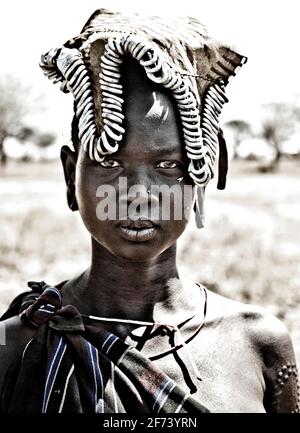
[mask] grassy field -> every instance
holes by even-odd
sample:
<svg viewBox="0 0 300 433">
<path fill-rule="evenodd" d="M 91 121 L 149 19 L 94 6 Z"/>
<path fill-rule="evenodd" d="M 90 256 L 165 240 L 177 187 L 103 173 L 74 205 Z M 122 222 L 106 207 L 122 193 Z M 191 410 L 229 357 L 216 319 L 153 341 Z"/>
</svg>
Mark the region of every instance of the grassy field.
<svg viewBox="0 0 300 433">
<path fill-rule="evenodd" d="M 299 222 L 300 208 L 299 161 L 282 161 L 278 173 L 258 174 L 254 163 L 238 161 L 231 165 L 226 191 L 217 191 L 214 183 L 208 187 L 206 201 L 206 226 L 204 230 L 195 230 L 193 220 L 179 243 L 178 263 L 182 271 L 205 284 L 211 289 L 234 299 L 265 306 L 285 322 L 292 336 L 299 365 L 300 361 L 300 237 Z M 54 284 L 75 275 L 89 263 L 89 239 L 77 214 L 72 214 L 66 207 L 62 173 L 57 162 L 39 164 L 10 164 L 0 171 L 0 195 L 1 199 L 0 218 L 0 312 L 4 310 L 13 296 L 25 289 L 27 280 L 44 280 Z"/>
</svg>

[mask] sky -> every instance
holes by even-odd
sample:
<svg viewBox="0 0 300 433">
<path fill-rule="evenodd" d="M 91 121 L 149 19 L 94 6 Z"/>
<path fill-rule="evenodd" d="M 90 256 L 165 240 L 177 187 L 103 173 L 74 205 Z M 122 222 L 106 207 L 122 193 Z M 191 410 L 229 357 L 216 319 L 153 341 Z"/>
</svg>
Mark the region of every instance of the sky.
<svg viewBox="0 0 300 433">
<path fill-rule="evenodd" d="M 207 27 L 209 32 L 215 38 L 231 44 L 237 48 L 240 53 L 248 57 L 248 62 L 238 73 L 228 86 L 227 91 L 230 101 L 224 109 L 221 120 L 225 121 L 234 118 L 240 118 L 254 122 L 259 118 L 261 104 L 274 101 L 293 101 L 296 94 L 300 95 L 300 65 L 299 54 L 300 28 L 299 24 L 300 0 L 184 0 L 179 1 L 159 0 L 144 1 L 128 0 L 86 0 L 82 1 L 56 0 L 47 1 L 29 0 L 4 0 L 1 4 L 0 23 L 1 65 L 0 74 L 10 73 L 30 85 L 41 100 L 45 110 L 32 119 L 44 128 L 64 134 L 71 118 L 72 108 L 72 98 L 59 92 L 59 85 L 55 86 L 44 77 L 38 66 L 40 55 L 52 48 L 61 46 L 67 39 L 78 34 L 86 21 L 94 10 L 102 7 L 122 11 L 169 15 L 189 15 L 198 17 Z"/>
</svg>

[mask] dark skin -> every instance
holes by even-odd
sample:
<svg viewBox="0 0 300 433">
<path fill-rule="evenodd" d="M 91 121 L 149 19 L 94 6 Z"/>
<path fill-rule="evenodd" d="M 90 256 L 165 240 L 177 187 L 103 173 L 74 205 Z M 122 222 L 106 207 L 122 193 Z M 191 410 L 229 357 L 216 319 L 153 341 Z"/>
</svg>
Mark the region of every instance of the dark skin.
<svg viewBox="0 0 300 433">
<path fill-rule="evenodd" d="M 179 277 L 176 262 L 176 241 L 186 227 L 187 219 L 163 221 L 154 221 L 158 226 L 156 235 L 150 240 L 143 242 L 132 242 L 123 238 L 118 228 L 118 221 L 98 221 L 95 210 L 100 199 L 96 197 L 97 187 L 102 184 L 110 184 L 117 188 L 119 176 L 127 176 L 128 185 L 141 184 L 147 188 L 151 185 L 176 184 L 178 177 L 184 177 L 180 185 L 190 184 L 177 115 L 171 98 L 154 88 L 134 66 L 129 63 L 124 73 L 127 78 L 125 115 L 126 121 L 126 133 L 120 150 L 102 166 L 96 162 L 91 161 L 81 147 L 77 154 L 65 146 L 62 150 L 62 161 L 66 178 L 68 202 L 73 209 L 77 206 L 85 226 L 91 235 L 92 245 L 91 263 L 88 269 L 77 277 L 69 280 L 62 288 L 65 304 L 73 304 L 81 313 L 107 317 L 177 324 L 190 317 L 196 315 L 182 330 L 182 337 L 187 338 L 199 325 L 203 303 L 200 288 L 188 279 Z M 279 320 L 261 308 L 235 302 L 208 291 L 206 321 L 199 334 L 187 345 L 198 367 L 202 381 L 195 379 L 183 350 L 156 360 L 157 365 L 185 389 L 190 390 L 196 398 L 212 412 L 286 412 L 295 411 L 297 402 L 297 382 L 295 376 L 290 375 L 283 385 L 278 385 L 278 374 L 287 363 L 296 364 L 292 344 L 286 329 Z M 0 370 L 5 372 L 13 359 L 20 353 L 35 331 L 27 328 L 15 317 L 0 324 L 6 327 L 7 344 L 0 347 Z M 137 344 L 132 331 L 138 334 L 144 329 L 133 325 L 101 324 L 131 344 Z M 162 338 L 158 336 L 143 342 L 143 352 L 148 357 L 170 348 L 168 336 Z M 158 198 L 147 194 L 143 199 L 147 204 Z M 192 199 L 186 206 L 192 211 L 193 205 Z"/>
<path fill-rule="evenodd" d="M 89 311 L 98 316 L 119 317 L 138 320 L 152 319 L 156 315 L 153 311 L 167 299 L 169 309 L 176 310 L 176 304 L 173 298 L 177 296 L 177 291 L 173 291 L 167 281 L 179 278 L 176 263 L 176 241 L 184 230 L 188 221 L 186 219 L 163 221 L 152 221 L 158 225 L 157 235 L 149 241 L 137 243 L 122 238 L 117 228 L 119 221 L 98 221 L 95 210 L 100 200 L 96 196 L 97 187 L 102 184 L 110 184 L 118 191 L 119 176 L 127 178 L 128 188 L 133 185 L 143 185 L 147 189 L 154 185 L 171 185 L 178 184 L 177 177 L 184 177 L 182 184 L 191 183 L 187 173 L 180 130 L 176 125 L 176 113 L 173 105 L 166 95 L 156 93 L 144 78 L 135 74 L 136 68 L 132 69 L 128 77 L 126 89 L 128 94 L 125 115 L 127 122 L 125 139 L 116 155 L 110 155 L 105 162 L 108 167 L 91 160 L 81 147 L 78 156 L 64 146 L 62 157 L 67 184 L 71 178 L 75 180 L 76 201 L 83 221 L 92 237 L 92 258 L 90 267 L 76 282 L 76 303 L 85 298 L 84 304 L 79 306 L 81 311 L 85 312 Z M 64 288 L 65 296 L 74 304 L 73 284 L 71 280 Z M 158 198 L 153 193 L 149 197 L 146 192 L 140 198 L 142 203 L 158 202 Z M 115 302 L 111 302 L 112 289 L 115 295 Z M 193 203 L 189 202 L 188 206 L 191 210 Z M 98 292 L 94 287 L 102 287 Z M 154 101 L 159 96 L 159 103 Z M 165 107 L 160 114 L 161 106 Z M 132 202 L 129 196 L 128 205 Z"/>
</svg>

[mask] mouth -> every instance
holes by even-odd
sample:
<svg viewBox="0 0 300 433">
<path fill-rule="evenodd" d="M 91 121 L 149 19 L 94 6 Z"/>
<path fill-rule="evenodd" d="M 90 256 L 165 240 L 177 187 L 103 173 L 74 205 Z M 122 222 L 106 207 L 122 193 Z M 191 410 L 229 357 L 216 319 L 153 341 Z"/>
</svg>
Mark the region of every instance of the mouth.
<svg viewBox="0 0 300 433">
<path fill-rule="evenodd" d="M 123 221 L 118 224 L 118 228 L 123 238 L 129 241 L 134 242 L 143 242 L 148 241 L 154 238 L 158 231 L 158 225 L 154 224 L 151 220 L 135 220 L 137 221 L 130 220 L 126 220 L 128 221 Z"/>
</svg>

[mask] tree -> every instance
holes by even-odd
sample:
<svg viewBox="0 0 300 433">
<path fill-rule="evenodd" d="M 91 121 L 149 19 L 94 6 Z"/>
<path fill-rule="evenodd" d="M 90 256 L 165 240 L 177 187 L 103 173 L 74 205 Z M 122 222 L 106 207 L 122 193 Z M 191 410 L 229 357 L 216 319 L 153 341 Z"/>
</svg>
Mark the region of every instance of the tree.
<svg viewBox="0 0 300 433">
<path fill-rule="evenodd" d="M 48 133 L 41 133 L 36 135 L 36 140 L 35 140 L 37 145 L 42 148 L 45 148 L 51 145 L 55 142 L 56 137 L 54 134 Z"/>
<path fill-rule="evenodd" d="M 247 136 L 251 135 L 251 128 L 249 123 L 243 120 L 242 120 L 236 119 L 238 120 L 233 120 L 226 123 L 225 126 L 229 128 L 232 131 L 233 135 L 233 159 L 237 158 L 238 154 L 237 150 L 241 143 Z"/>
<path fill-rule="evenodd" d="M 290 136 L 294 131 L 299 120 L 299 107 L 297 107 L 293 104 L 289 103 L 275 102 L 277 103 L 270 103 L 263 106 L 265 114 L 261 126 L 261 135 L 274 150 L 274 158 L 270 165 L 270 169 L 276 169 L 283 153 L 282 145 Z"/>
<path fill-rule="evenodd" d="M 21 132 L 24 125 L 24 118 L 28 113 L 29 108 L 28 104 L 29 88 L 27 88 L 23 85 L 15 78 L 11 76 L 0 77 L 0 164 L 5 164 L 7 157 L 4 148 L 4 142 L 7 136 L 17 137 Z"/>
</svg>

